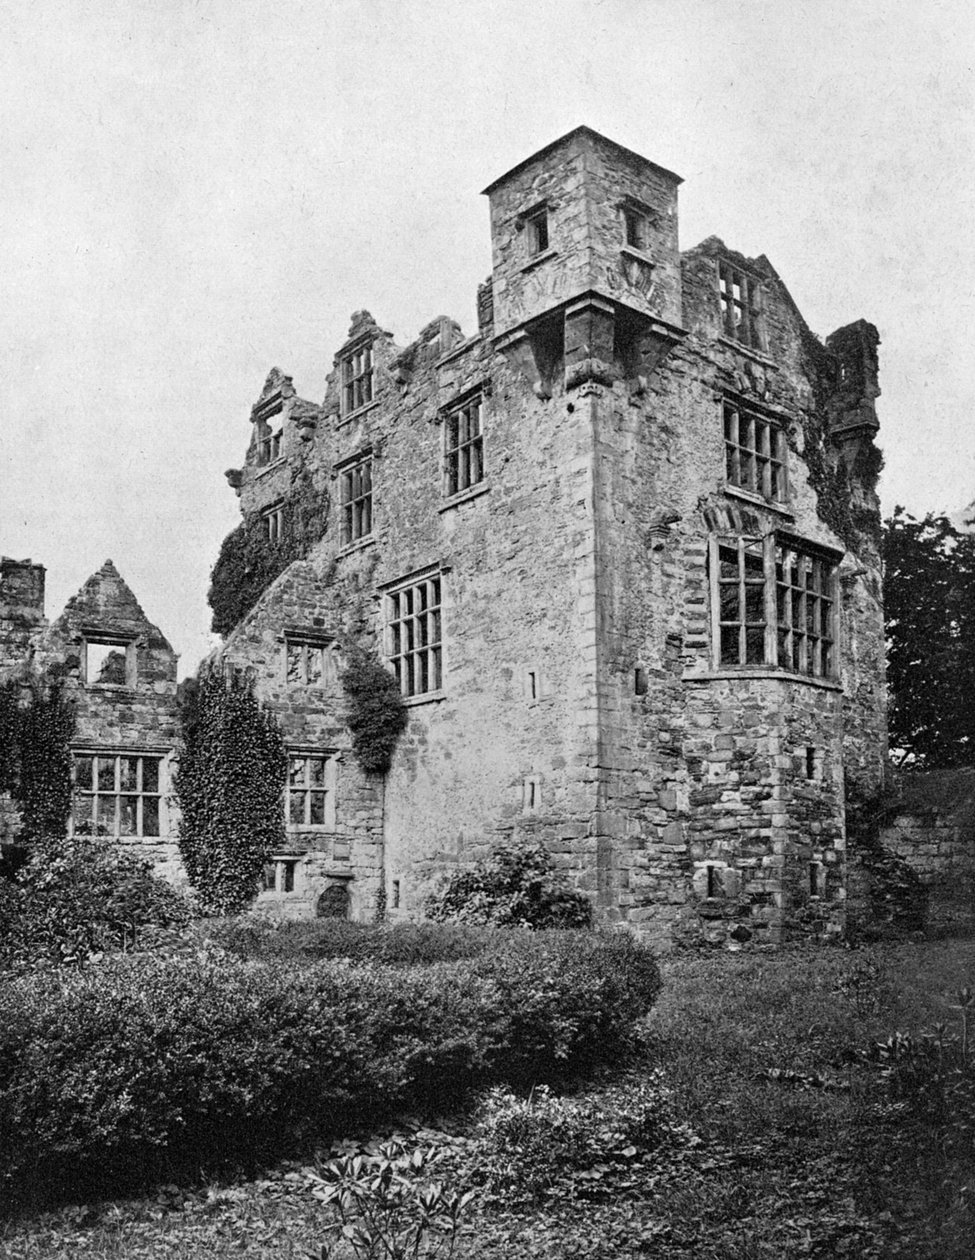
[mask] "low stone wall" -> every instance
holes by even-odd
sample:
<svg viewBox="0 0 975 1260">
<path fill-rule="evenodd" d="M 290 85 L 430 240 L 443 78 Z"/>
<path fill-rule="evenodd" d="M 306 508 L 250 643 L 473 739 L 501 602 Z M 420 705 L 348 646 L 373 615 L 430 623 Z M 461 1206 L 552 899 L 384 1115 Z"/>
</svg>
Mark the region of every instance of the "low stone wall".
<svg viewBox="0 0 975 1260">
<path fill-rule="evenodd" d="M 928 928 L 936 932 L 960 931 L 975 932 L 975 768 L 954 770 L 902 773 L 893 782 L 892 808 L 881 831 L 882 844 L 908 863 L 929 890 Z"/>
</svg>

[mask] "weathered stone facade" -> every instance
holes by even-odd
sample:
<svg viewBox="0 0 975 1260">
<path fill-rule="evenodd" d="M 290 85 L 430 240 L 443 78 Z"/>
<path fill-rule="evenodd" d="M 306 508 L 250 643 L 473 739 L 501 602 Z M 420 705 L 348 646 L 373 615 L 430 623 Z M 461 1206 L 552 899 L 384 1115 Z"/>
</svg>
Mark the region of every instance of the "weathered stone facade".
<svg viewBox="0 0 975 1260">
<path fill-rule="evenodd" d="M 176 822 L 169 797 L 177 735 L 176 654 L 158 628 L 149 620 L 110 560 L 94 573 L 50 626 L 44 617 L 44 571 L 41 565 L 4 560 L 0 593 L 0 664 L 6 678 L 42 677 L 52 665 L 64 676 L 65 695 L 75 708 L 76 726 L 72 747 L 75 780 L 71 827 L 80 833 L 111 837 L 133 854 L 153 860 L 160 872 L 178 883 L 183 879 L 175 839 Z M 2 816 L 5 842 L 16 839 L 18 818 L 9 800 Z"/>
<path fill-rule="evenodd" d="M 868 794 L 881 783 L 886 756 L 876 447 L 877 332 L 861 321 L 818 341 L 767 259 L 743 259 L 714 238 L 681 255 L 677 242 L 677 176 L 583 127 L 543 149 L 490 186 L 493 274 L 478 292 L 478 331 L 469 337 L 443 316 L 403 349 L 365 311 L 355 314 L 320 407 L 296 397 L 289 378 L 274 369 L 254 409 L 245 466 L 227 473 L 247 521 L 262 520 L 272 549 L 313 495 L 325 532 L 266 591 L 226 638 L 221 658 L 252 673 L 258 693 L 279 717 L 294 755 L 294 816 L 276 890 L 264 898 L 283 914 L 348 908 L 353 917 L 418 915 L 438 875 L 504 841 L 541 840 L 606 921 L 625 923 L 657 941 L 766 942 L 842 930 L 845 880 L 845 782 Z M 399 676 L 411 718 L 387 776 L 364 775 L 350 753 L 340 672 L 348 643 L 375 645 Z"/>
</svg>

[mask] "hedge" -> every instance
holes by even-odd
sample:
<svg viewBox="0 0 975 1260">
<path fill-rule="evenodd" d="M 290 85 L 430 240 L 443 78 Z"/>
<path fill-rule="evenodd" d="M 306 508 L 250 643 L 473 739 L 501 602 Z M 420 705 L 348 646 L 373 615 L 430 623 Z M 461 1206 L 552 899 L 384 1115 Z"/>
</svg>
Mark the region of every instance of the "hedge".
<svg viewBox="0 0 975 1260">
<path fill-rule="evenodd" d="M 636 1019 L 650 1010 L 660 984 L 653 958 L 628 938 L 560 933 L 557 940 L 506 933 L 503 945 L 463 961 L 396 968 L 369 962 L 317 961 L 299 968 L 282 962 L 258 963 L 204 953 L 194 957 L 121 956 L 79 973 L 63 971 L 16 979 L 0 995 L 0 1190 L 6 1202 L 37 1204 L 60 1197 L 119 1193 L 229 1165 L 253 1169 L 266 1160 L 352 1130 L 401 1108 L 448 1108 L 477 1087 L 502 1081 L 523 1085 L 554 1078 L 567 1068 L 617 1052 Z"/>
</svg>

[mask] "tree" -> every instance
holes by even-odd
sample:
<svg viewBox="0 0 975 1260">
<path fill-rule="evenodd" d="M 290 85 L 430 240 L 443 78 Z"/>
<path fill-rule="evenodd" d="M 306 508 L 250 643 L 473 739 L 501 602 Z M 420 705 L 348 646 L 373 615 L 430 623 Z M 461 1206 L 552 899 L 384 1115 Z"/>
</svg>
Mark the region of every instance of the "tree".
<svg viewBox="0 0 975 1260">
<path fill-rule="evenodd" d="M 884 596 L 887 622 L 890 744 L 899 760 L 923 768 L 948 768 L 975 764 L 975 533 L 960 532 L 947 517 L 930 514 L 918 521 L 899 507 L 885 523 L 883 549 L 885 568 Z"/>
<path fill-rule="evenodd" d="M 281 732 L 273 716 L 261 708 L 248 685 L 225 676 L 219 669 L 209 669 L 195 687 L 187 688 L 182 707 L 183 745 L 174 784 L 180 808 L 179 847 L 189 878 L 206 912 L 227 914 L 241 911 L 256 896 L 265 860 L 284 840 L 284 816 L 282 801 L 288 759 Z"/>
</svg>

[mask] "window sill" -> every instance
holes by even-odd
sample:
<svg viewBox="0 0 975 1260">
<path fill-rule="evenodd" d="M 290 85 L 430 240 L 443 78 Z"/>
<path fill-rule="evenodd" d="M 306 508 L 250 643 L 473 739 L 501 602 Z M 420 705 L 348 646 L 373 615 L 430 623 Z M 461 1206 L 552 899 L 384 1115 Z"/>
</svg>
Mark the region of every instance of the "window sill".
<svg viewBox="0 0 975 1260">
<path fill-rule="evenodd" d="M 438 369 L 463 356 L 475 346 L 481 339 L 480 334 L 477 334 L 460 342 L 438 360 L 435 365 Z"/>
<path fill-rule="evenodd" d="M 795 520 L 795 515 L 790 508 L 778 501 L 768 500 L 763 497 L 732 485 L 725 485 L 723 489 L 725 494 L 751 504 L 774 512 L 790 520 Z"/>
<path fill-rule="evenodd" d="M 377 541 L 374 535 L 370 535 L 345 545 L 337 551 L 336 558 L 339 559 L 376 545 Z"/>
<path fill-rule="evenodd" d="M 285 466 L 287 462 L 286 458 L 283 454 L 275 460 L 267 464 L 253 466 L 255 474 L 255 480 L 259 479 Z"/>
<path fill-rule="evenodd" d="M 353 411 L 339 415 L 336 427 L 340 428 L 357 420 L 376 408 L 380 405 L 379 399 L 374 399 Z"/>
<path fill-rule="evenodd" d="M 627 245 L 623 245 L 620 250 L 621 255 L 638 261 L 652 268 L 656 266 L 655 260 L 647 253 L 633 246 Z"/>
<path fill-rule="evenodd" d="M 803 684 L 822 689 L 838 692 L 842 691 L 842 685 L 836 680 L 795 673 L 766 666 L 754 666 L 711 670 L 695 673 L 686 671 L 681 678 L 685 682 L 708 682 L 722 680 L 768 680 Z"/>
<path fill-rule="evenodd" d="M 446 499 L 437 511 L 443 513 L 489 492 L 492 487 L 484 482 L 480 482 Z"/>
<path fill-rule="evenodd" d="M 446 698 L 446 693 L 442 690 L 434 692 L 424 693 L 420 695 L 402 697 L 404 706 L 409 707 L 414 707 L 425 704 L 443 702 Z"/>
<path fill-rule="evenodd" d="M 553 248 L 549 248 L 530 258 L 519 270 L 523 273 L 527 272 L 544 263 L 558 256 L 558 251 Z"/>
<path fill-rule="evenodd" d="M 750 358 L 764 366 L 777 369 L 779 365 L 766 352 L 749 346 L 721 332 L 717 339 L 719 343 Z"/>
</svg>

